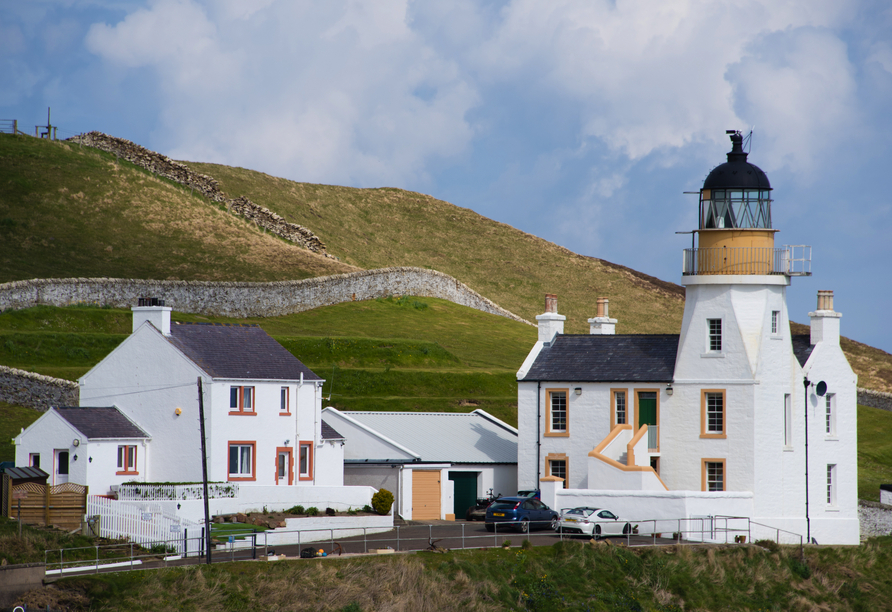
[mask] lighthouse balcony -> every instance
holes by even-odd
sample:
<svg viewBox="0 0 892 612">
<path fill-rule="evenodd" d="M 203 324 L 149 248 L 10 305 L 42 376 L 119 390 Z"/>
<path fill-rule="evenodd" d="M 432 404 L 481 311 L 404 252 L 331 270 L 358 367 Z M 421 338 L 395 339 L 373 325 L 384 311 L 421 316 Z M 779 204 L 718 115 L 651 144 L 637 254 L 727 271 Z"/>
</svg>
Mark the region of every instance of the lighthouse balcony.
<svg viewBox="0 0 892 612">
<path fill-rule="evenodd" d="M 806 245 L 787 245 L 781 248 L 767 247 L 717 247 L 684 249 L 683 260 L 683 276 L 709 275 L 766 275 L 811 276 L 811 247 Z"/>
</svg>

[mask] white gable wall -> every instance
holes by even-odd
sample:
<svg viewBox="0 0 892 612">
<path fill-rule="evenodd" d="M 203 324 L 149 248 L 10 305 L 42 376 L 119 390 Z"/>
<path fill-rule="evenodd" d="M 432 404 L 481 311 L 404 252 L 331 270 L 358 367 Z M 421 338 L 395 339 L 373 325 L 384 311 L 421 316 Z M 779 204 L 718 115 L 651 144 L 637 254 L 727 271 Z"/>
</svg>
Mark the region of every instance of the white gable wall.
<svg viewBox="0 0 892 612">
<path fill-rule="evenodd" d="M 73 461 L 73 457 L 86 447 L 87 439 L 64 419 L 54 409 L 50 409 L 14 439 L 16 447 L 15 462 L 17 466 L 30 466 L 29 455 L 33 453 L 40 453 L 40 468 L 49 474 L 48 483 L 52 485 L 58 484 L 56 477 L 55 450 L 69 450 L 69 473 L 67 481 L 86 485 L 88 461 Z M 74 439 L 79 440 L 80 446 L 73 446 Z"/>
</svg>

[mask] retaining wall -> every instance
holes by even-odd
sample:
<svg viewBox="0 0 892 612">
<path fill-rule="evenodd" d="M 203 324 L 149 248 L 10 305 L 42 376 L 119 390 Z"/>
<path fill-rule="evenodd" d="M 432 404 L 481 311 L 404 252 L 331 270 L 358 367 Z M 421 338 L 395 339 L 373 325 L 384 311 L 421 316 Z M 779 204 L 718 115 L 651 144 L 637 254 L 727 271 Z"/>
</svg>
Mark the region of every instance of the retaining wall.
<svg viewBox="0 0 892 612">
<path fill-rule="evenodd" d="M 858 388 L 857 393 L 857 402 L 858 404 L 890 411 L 892 411 L 892 393 L 880 392 L 862 388 Z"/>
<path fill-rule="evenodd" d="M 113 154 L 162 177 L 198 191 L 213 201 L 225 204 L 230 211 L 254 221 L 257 225 L 285 239 L 300 245 L 314 252 L 330 257 L 325 251 L 325 245 L 310 229 L 288 222 L 277 214 L 252 202 L 246 197 L 230 199 L 220 189 L 217 181 L 211 177 L 193 171 L 185 165 L 127 140 L 115 137 L 99 132 L 94 131 L 72 137 L 68 141 L 98 149 Z"/>
</svg>

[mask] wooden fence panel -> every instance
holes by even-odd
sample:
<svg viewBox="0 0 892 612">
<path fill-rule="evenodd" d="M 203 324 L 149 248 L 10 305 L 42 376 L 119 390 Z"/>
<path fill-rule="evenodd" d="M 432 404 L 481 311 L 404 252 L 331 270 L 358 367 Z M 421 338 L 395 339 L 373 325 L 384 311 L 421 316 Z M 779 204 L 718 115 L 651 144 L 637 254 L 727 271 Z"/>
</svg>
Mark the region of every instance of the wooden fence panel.
<svg viewBox="0 0 892 612">
<path fill-rule="evenodd" d="M 27 492 L 27 497 L 21 500 L 21 515 L 24 523 L 42 526 L 54 525 L 69 530 L 80 527 L 86 508 L 87 486 L 71 483 L 49 487 L 45 485 L 36 483 L 24 483 L 12 486 L 11 498 L 15 497 L 15 492 Z M 19 516 L 19 500 L 11 499 L 9 517 L 17 520 Z"/>
</svg>

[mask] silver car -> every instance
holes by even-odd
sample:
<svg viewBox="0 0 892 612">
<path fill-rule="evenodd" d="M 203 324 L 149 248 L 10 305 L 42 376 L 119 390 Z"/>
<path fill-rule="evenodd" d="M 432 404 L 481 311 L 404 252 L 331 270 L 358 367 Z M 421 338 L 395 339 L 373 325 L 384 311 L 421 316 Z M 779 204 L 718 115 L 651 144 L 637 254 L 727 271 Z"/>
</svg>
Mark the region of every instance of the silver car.
<svg viewBox="0 0 892 612">
<path fill-rule="evenodd" d="M 625 535 L 631 533 L 631 524 L 621 521 L 619 517 L 609 510 L 589 507 L 578 507 L 562 511 L 556 530 L 560 533 L 577 533 L 589 536 L 596 539 L 607 535 Z"/>
</svg>

